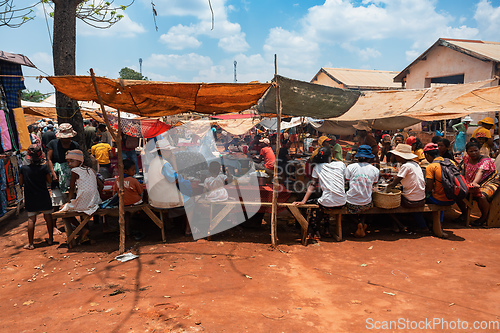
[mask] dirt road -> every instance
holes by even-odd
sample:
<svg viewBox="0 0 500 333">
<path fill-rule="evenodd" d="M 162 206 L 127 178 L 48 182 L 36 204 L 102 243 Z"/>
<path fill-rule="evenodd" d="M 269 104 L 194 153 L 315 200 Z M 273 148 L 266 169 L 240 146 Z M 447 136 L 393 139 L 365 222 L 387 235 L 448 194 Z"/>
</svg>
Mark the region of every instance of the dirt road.
<svg viewBox="0 0 500 333">
<path fill-rule="evenodd" d="M 364 240 L 348 237 L 341 243 L 326 240 L 304 247 L 298 243 L 298 234 L 290 225 L 279 228 L 280 243 L 279 250 L 269 248 L 269 230 L 247 230 L 239 227 L 215 237 L 210 241 L 202 240 L 195 242 L 177 234 L 169 235 L 167 244 L 161 243 L 159 235 L 149 234 L 144 240 L 127 242 L 127 248 L 140 257 L 123 264 L 113 259 L 117 254 L 117 241 L 110 237 L 98 239 L 96 244 L 79 246 L 71 250 L 64 245 L 64 236 L 56 236 L 57 245 L 45 246 L 43 240 L 47 232 L 40 218 L 36 225 L 36 248 L 32 251 L 22 249 L 26 242 L 26 213 L 0 230 L 0 296 L 0 332 L 197 332 L 342 332 L 396 331 L 405 332 L 411 331 L 462 332 L 499 331 L 500 315 L 500 267 L 498 261 L 500 229 L 470 229 L 444 224 L 451 237 L 445 240 L 429 236 L 398 234 L 385 230 L 373 230 Z M 483 325 L 483 329 L 472 328 L 474 324 Z"/>
</svg>

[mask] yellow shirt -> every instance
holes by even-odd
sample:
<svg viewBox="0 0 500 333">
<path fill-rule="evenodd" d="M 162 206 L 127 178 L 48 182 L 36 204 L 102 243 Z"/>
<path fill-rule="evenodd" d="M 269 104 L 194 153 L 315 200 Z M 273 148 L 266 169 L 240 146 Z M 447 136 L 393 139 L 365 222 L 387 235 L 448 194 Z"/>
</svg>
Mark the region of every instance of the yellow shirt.
<svg viewBox="0 0 500 333">
<path fill-rule="evenodd" d="M 425 155 L 423 151 L 423 149 L 418 149 L 412 152 L 412 153 L 418 156 L 414 160 L 414 161 L 419 162 L 425 159 Z"/>
<path fill-rule="evenodd" d="M 91 153 L 93 154 L 100 165 L 105 165 L 110 163 L 109 152 L 111 150 L 111 146 L 109 144 L 105 143 L 99 143 L 97 144 L 92 146 L 91 149 Z"/>
<path fill-rule="evenodd" d="M 473 134 L 472 135 L 473 138 L 477 138 L 477 133 L 484 133 L 488 139 L 492 138 L 491 131 L 487 129 L 486 128 L 481 126 L 474 130 Z"/>
<path fill-rule="evenodd" d="M 434 179 L 434 186 L 432 192 L 432 196 L 436 199 L 440 201 L 452 201 L 446 197 L 443 186 L 441 181 L 442 177 L 441 165 L 440 165 L 439 161 L 444 161 L 444 158 L 439 156 L 435 158 L 433 162 L 429 164 L 426 168 L 426 179 Z M 453 161 L 450 161 L 455 165 L 457 164 Z"/>
</svg>

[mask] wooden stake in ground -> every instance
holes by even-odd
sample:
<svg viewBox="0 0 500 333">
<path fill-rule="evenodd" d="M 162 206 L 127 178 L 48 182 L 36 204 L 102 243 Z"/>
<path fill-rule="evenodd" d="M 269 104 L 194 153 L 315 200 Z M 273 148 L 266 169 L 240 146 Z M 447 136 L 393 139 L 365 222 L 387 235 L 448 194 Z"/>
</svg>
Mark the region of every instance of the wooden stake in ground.
<svg viewBox="0 0 500 333">
<path fill-rule="evenodd" d="M 272 245 L 274 248 L 277 244 L 277 203 L 279 186 L 278 175 L 277 177 L 278 169 L 278 158 L 275 158 L 274 166 L 273 179 L 273 194 L 272 201 L 271 224 L 271 237 Z M 276 155 L 279 155 L 280 146 L 281 118 L 281 110 L 280 95 L 279 85 L 277 81 L 277 57 L 275 54 L 275 80 L 272 84 L 275 86 L 276 100 L 277 119 L 276 138 Z"/>
<path fill-rule="evenodd" d="M 114 129 L 110 124 L 103 102 L 103 101 L 98 88 L 93 69 L 91 67 L 90 71 L 92 80 L 101 109 L 106 126 L 112 137 L 115 141 L 117 145 L 118 158 L 118 169 L 119 175 L 118 182 L 119 214 L 120 238 L 119 250 L 120 254 L 125 253 L 125 226 L 124 199 L 124 173 L 123 169 L 122 148 L 121 141 L 122 143 L 121 130 L 121 121 L 120 112 L 121 111 L 117 110 L 118 114 L 118 129 L 115 135 Z"/>
</svg>

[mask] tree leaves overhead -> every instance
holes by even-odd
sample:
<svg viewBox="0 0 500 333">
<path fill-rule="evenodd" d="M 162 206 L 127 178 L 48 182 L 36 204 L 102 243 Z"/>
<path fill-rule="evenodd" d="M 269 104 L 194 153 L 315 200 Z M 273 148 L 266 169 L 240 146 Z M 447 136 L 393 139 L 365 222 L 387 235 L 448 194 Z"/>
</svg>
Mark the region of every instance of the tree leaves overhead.
<svg viewBox="0 0 500 333">
<path fill-rule="evenodd" d="M 110 1 L 94 0 L 82 0 L 77 7 L 77 17 L 89 25 L 96 28 L 105 29 L 111 27 L 125 16 L 121 13 L 135 2 L 133 0 L 127 4 L 115 4 L 114 0 Z M 54 14 L 54 3 L 50 0 L 41 0 L 36 2 L 32 5 L 24 7 L 16 7 L 13 0 L 0 0 L 0 26 L 8 26 L 12 28 L 17 28 L 29 21 L 35 18 L 35 14 L 34 7 L 41 3 L 49 5 L 51 9 L 48 14 L 52 18 Z"/>
</svg>

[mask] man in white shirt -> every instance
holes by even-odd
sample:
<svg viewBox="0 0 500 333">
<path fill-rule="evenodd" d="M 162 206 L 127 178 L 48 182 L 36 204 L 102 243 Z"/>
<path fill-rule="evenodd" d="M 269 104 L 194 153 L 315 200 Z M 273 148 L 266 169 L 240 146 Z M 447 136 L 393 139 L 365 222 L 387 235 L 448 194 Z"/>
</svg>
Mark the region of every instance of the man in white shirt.
<svg viewBox="0 0 500 333">
<path fill-rule="evenodd" d="M 345 183 L 344 179 L 345 165 L 342 161 L 331 161 L 331 151 L 330 147 L 322 147 L 317 154 L 317 163 L 314 167 L 312 174 L 312 180 L 309 185 L 306 193 L 302 201 L 293 203 L 296 205 L 305 204 L 311 195 L 316 189 L 316 184 L 319 182 L 320 189 L 323 191 L 321 196 L 318 200 L 319 209 L 316 213 L 316 216 L 312 218 L 310 223 L 311 231 L 309 234 L 310 238 L 313 233 L 315 240 L 320 239 L 319 222 L 324 221 L 325 230 L 324 235 L 328 237 L 330 235 L 328 230 L 329 224 L 329 216 L 324 213 L 324 208 L 342 207 L 346 202 L 346 195 L 344 189 Z"/>
<path fill-rule="evenodd" d="M 400 183 L 403 187 L 401 203 L 403 207 L 413 208 L 414 207 L 421 207 L 425 205 L 425 180 L 423 172 L 419 164 L 412 160 L 418 155 L 412 154 L 411 146 L 404 144 L 400 144 L 395 148 L 396 149 L 389 151 L 395 155 L 397 162 L 402 164 L 402 165 L 395 179 L 388 185 L 387 190 L 390 190 Z M 428 228 L 422 213 L 412 213 L 417 223 L 417 232 L 429 232 Z"/>
<path fill-rule="evenodd" d="M 355 156 L 358 160 L 358 162 L 349 165 L 346 169 L 345 178 L 349 183 L 349 189 L 347 193 L 347 202 L 346 207 L 351 214 L 357 214 L 365 210 L 373 207 L 372 198 L 372 193 L 373 185 L 377 183 L 379 178 L 379 170 L 368 162 L 375 157 L 370 146 L 366 145 L 360 145 Z M 362 215 L 358 216 L 359 220 L 358 227 L 354 236 L 361 237 L 365 236 L 366 225 L 365 222 L 366 216 Z"/>
</svg>

